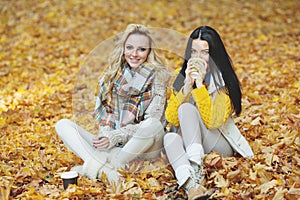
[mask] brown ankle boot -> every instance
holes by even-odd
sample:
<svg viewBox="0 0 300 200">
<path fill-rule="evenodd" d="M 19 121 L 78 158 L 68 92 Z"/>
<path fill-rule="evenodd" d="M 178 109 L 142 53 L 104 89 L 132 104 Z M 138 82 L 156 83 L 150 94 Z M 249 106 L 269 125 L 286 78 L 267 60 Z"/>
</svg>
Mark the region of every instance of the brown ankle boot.
<svg viewBox="0 0 300 200">
<path fill-rule="evenodd" d="M 188 200 L 205 200 L 209 198 L 211 194 L 206 188 L 200 185 L 198 188 L 191 188 L 188 192 Z"/>
</svg>

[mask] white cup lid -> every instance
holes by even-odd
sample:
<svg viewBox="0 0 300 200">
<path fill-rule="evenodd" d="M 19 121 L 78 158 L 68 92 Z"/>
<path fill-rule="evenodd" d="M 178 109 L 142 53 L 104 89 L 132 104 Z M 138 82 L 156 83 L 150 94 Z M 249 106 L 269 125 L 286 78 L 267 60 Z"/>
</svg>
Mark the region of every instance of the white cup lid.
<svg viewBox="0 0 300 200">
<path fill-rule="evenodd" d="M 75 171 L 68 171 L 70 172 L 65 172 L 61 174 L 61 178 L 64 179 L 69 179 L 73 178 L 78 177 L 78 173 Z"/>
</svg>

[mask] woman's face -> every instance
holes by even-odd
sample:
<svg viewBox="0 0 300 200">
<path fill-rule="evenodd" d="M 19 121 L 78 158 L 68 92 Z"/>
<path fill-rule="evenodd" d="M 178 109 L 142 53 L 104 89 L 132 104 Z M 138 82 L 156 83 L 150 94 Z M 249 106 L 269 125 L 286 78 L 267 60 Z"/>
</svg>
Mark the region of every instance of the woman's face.
<svg viewBox="0 0 300 200">
<path fill-rule="evenodd" d="M 201 58 L 205 60 L 208 64 L 209 58 L 209 46 L 207 41 L 198 39 L 194 39 L 192 42 L 191 53 L 191 58 Z"/>
<path fill-rule="evenodd" d="M 148 37 L 144 35 L 140 34 L 131 34 L 127 39 L 124 46 L 124 51 L 125 59 L 133 71 L 139 67 L 146 61 L 148 56 L 150 52 L 150 41 Z"/>
</svg>

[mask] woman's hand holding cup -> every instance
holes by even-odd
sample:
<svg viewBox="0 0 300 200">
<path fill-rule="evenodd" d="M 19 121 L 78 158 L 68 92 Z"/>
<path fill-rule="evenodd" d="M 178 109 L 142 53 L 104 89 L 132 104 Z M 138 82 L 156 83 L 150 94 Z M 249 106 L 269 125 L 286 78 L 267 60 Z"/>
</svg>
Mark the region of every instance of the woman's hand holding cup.
<svg viewBox="0 0 300 200">
<path fill-rule="evenodd" d="M 207 65 L 206 61 L 200 58 L 192 58 L 188 60 L 187 66 L 186 75 L 189 76 L 188 78 L 192 79 L 192 83 L 196 82 L 196 86 L 201 88 L 203 80 L 207 72 Z"/>
</svg>

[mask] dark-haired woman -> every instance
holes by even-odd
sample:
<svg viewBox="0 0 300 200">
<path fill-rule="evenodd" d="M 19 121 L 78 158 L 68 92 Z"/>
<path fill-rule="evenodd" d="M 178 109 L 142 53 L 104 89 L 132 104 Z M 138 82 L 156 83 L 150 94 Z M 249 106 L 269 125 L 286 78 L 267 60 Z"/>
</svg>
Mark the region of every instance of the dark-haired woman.
<svg viewBox="0 0 300 200">
<path fill-rule="evenodd" d="M 189 199 L 200 199 L 208 195 L 206 190 L 201 184 L 203 180 L 202 165 L 202 160 L 205 154 L 214 151 L 218 152 L 223 156 L 232 156 L 234 151 L 245 157 L 253 157 L 253 153 L 249 145 L 237 128 L 231 116 L 234 112 L 238 116 L 241 111 L 241 93 L 239 81 L 235 73 L 229 56 L 219 35 L 213 28 L 206 26 L 201 26 L 194 30 L 191 34 L 187 44 L 184 61 L 180 71 L 173 85 L 174 88 L 166 112 L 166 119 L 171 125 L 179 127 L 179 133 L 171 132 L 164 136 L 164 145 L 168 159 L 174 169 L 176 178 L 179 186 L 184 188 L 188 195 Z"/>
</svg>

